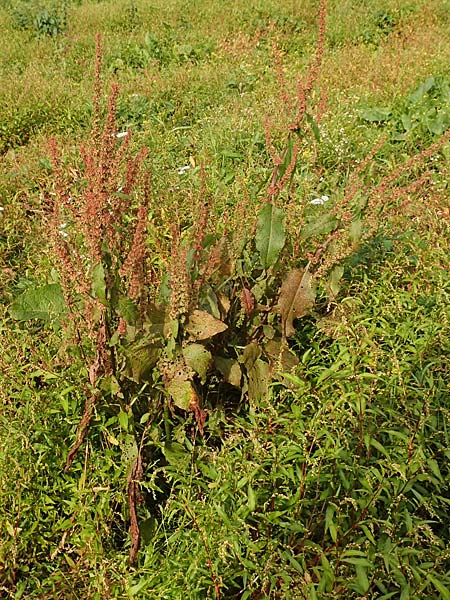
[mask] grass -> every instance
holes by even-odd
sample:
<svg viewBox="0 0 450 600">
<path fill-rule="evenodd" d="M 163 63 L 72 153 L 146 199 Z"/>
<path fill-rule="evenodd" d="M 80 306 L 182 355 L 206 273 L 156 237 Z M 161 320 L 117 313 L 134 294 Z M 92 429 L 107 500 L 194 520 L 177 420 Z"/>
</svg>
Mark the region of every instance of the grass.
<svg viewBox="0 0 450 600">
<path fill-rule="evenodd" d="M 430 182 L 395 204 L 395 186 L 377 202 L 370 217 L 377 225 L 345 261 L 335 296 L 319 285 L 314 311 L 296 322 L 296 335 L 289 342 L 299 364 L 271 382 L 269 396 L 247 398 L 217 379 L 201 390 L 208 417 L 202 437 L 195 414 L 176 409 L 138 413 L 147 438 L 145 472 L 137 488 L 141 544 L 135 567 L 130 565 L 130 491 L 136 449 L 126 411 L 101 403 L 93 413 L 89 434 L 67 473 L 63 468 L 74 440 L 87 392 L 86 342 L 75 346 L 60 322 L 14 321 L 9 308 L 24 291 L 59 280 L 48 230 L 55 185 L 47 140 L 57 137 L 67 176 L 77 183 L 81 170 L 76 148 L 90 140 L 96 32 L 102 32 L 105 90 L 113 80 L 119 81 L 118 127 L 134 131 L 130 149 L 149 147 L 152 194 L 164 214 L 176 207 L 189 225 L 204 170 L 211 206 L 210 223 L 221 232 L 224 214 L 245 194 L 250 222 L 260 210 L 257 191 L 270 174 L 263 119 L 271 116 L 275 142 L 281 140 L 280 96 L 273 56 L 274 41 L 282 54 L 286 84 L 294 89 L 296 74 L 305 73 L 316 45 L 316 3 L 266 0 L 256 3 L 201 1 L 191 4 L 181 1 L 135 2 L 67 2 L 66 24 L 48 34 L 55 4 L 0 2 L 4 34 L 0 42 L 0 354 L 0 598 L 29 599 L 179 598 L 204 599 L 321 598 L 444 599 L 450 598 L 448 430 L 450 355 L 448 142 L 400 181 L 403 186 L 429 169 Z M 339 200 L 350 176 L 382 133 L 387 140 L 370 164 L 363 183 L 375 182 L 438 139 L 450 125 L 447 23 L 448 3 L 442 0 L 399 2 L 380 0 L 367 7 L 350 0 L 328 6 L 327 48 L 320 76 L 328 108 L 319 124 L 321 139 L 302 147 L 295 179 L 302 202 L 324 195 Z M 133 406 L 149 401 L 148 385 L 132 390 Z M 434 78 L 425 92 L 422 84 Z"/>
</svg>

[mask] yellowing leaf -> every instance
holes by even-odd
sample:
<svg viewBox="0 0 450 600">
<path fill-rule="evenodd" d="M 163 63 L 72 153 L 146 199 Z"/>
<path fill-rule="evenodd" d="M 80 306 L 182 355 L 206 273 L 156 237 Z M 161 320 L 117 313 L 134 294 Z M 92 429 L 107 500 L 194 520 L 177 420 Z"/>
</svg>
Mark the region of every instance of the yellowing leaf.
<svg viewBox="0 0 450 600">
<path fill-rule="evenodd" d="M 192 344 L 188 344 L 182 351 L 182 352 L 186 365 L 195 371 L 200 377 L 203 382 L 205 381 L 208 368 L 212 358 L 211 353 L 201 344 L 194 343 Z"/>
<path fill-rule="evenodd" d="M 314 304 L 315 298 L 315 292 L 313 288 L 313 278 L 307 270 L 293 269 L 288 274 L 281 288 L 278 304 L 278 306 L 282 321 L 282 329 L 285 337 L 291 337 L 295 334 L 294 319 L 306 316 Z"/>
<path fill-rule="evenodd" d="M 207 312 L 202 310 L 194 310 L 189 316 L 188 321 L 186 326 L 186 330 L 190 335 L 193 340 L 205 340 L 225 331 L 228 327 L 227 325 Z"/>
<path fill-rule="evenodd" d="M 270 376 L 268 363 L 258 358 L 254 362 L 251 368 L 247 369 L 248 383 L 248 395 L 250 403 L 259 401 L 267 398 L 269 390 Z"/>
<path fill-rule="evenodd" d="M 216 368 L 221 374 L 226 382 L 238 388 L 241 386 L 242 372 L 238 362 L 236 360 L 216 356 L 214 359 L 214 364 Z"/>
<path fill-rule="evenodd" d="M 278 366 L 283 372 L 288 372 L 295 368 L 300 363 L 298 358 L 281 339 L 274 339 L 264 343 L 264 354 L 268 357 L 270 366 Z"/>
<path fill-rule="evenodd" d="M 165 385 L 167 391 L 170 395 L 175 405 L 179 408 L 186 411 L 190 409 L 191 403 L 197 403 L 197 396 L 191 381 L 186 379 L 184 375 L 175 377 Z"/>
</svg>

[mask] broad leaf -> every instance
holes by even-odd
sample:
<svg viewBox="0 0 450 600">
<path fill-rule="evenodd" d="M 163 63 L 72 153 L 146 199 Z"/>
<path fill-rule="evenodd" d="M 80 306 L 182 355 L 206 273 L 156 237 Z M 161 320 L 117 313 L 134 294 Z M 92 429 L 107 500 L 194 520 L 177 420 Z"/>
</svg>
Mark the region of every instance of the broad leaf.
<svg viewBox="0 0 450 600">
<path fill-rule="evenodd" d="M 441 135 L 446 132 L 450 125 L 450 112 L 442 110 L 432 117 L 427 117 L 425 120 L 428 130 L 432 133 L 436 135 Z"/>
<path fill-rule="evenodd" d="M 411 103 L 415 103 L 422 99 L 424 95 L 434 87 L 435 81 L 434 77 L 429 77 L 410 95 L 409 100 Z"/>
<path fill-rule="evenodd" d="M 57 320 L 66 313 L 66 307 L 61 287 L 59 284 L 48 284 L 43 286 L 30 288 L 28 289 L 14 301 L 9 310 L 12 318 L 21 321 L 25 321 L 33 319 L 39 319 L 48 322 Z"/>
<path fill-rule="evenodd" d="M 186 411 L 190 409 L 191 405 L 198 403 L 196 392 L 191 381 L 182 374 L 180 376 L 176 376 L 165 385 L 167 391 L 171 397 L 175 405 L 179 408 Z"/>
<path fill-rule="evenodd" d="M 194 370 L 200 377 L 203 383 L 205 382 L 207 373 L 212 357 L 211 353 L 201 344 L 194 343 L 192 344 L 188 344 L 182 351 L 183 356 L 187 366 Z"/>
<path fill-rule="evenodd" d="M 383 122 L 389 120 L 391 114 L 391 110 L 387 108 L 374 107 L 373 108 L 366 109 L 361 112 L 361 118 L 366 121 L 371 122 Z"/>
<path fill-rule="evenodd" d="M 275 366 L 279 368 L 284 372 L 289 372 L 299 364 L 299 360 L 295 353 L 291 351 L 287 344 L 280 339 L 272 339 L 264 344 L 264 353 L 267 357 L 272 368 Z"/>
<path fill-rule="evenodd" d="M 329 295 L 333 298 L 337 296 L 340 290 L 340 282 L 343 276 L 344 272 L 344 266 L 337 265 L 332 271 L 328 280 L 327 284 L 327 288 Z"/>
<path fill-rule="evenodd" d="M 251 368 L 247 370 L 248 384 L 248 396 L 250 402 L 258 401 L 267 398 L 268 394 L 270 379 L 270 373 L 269 364 L 258 358 L 254 362 Z"/>
<path fill-rule="evenodd" d="M 98 264 L 94 266 L 92 273 L 92 290 L 95 297 L 99 299 L 102 304 L 107 305 L 106 292 L 105 272 L 102 263 L 98 263 Z"/>
<path fill-rule="evenodd" d="M 131 326 L 135 325 L 136 321 L 138 317 L 138 309 L 134 301 L 129 298 L 124 296 L 120 296 L 118 302 L 118 312 L 121 317 L 125 320 L 127 324 Z"/>
<path fill-rule="evenodd" d="M 252 368 L 255 362 L 260 356 L 262 351 L 260 346 L 256 342 L 252 342 L 245 347 L 241 359 L 240 357 L 240 362 L 245 365 L 246 369 L 248 370 Z"/>
<path fill-rule="evenodd" d="M 333 214 L 327 213 L 312 218 L 305 223 L 301 230 L 300 234 L 301 238 L 306 239 L 312 237 L 326 234 L 331 232 L 336 226 L 338 222 L 337 218 Z"/>
<path fill-rule="evenodd" d="M 127 376 L 138 383 L 150 380 L 153 368 L 155 367 L 161 352 L 161 341 L 150 336 L 136 341 L 126 348 L 125 353 L 127 360 Z"/>
<path fill-rule="evenodd" d="M 216 368 L 221 374 L 226 382 L 237 388 L 241 387 L 242 372 L 238 362 L 236 360 L 216 356 L 214 359 L 214 364 Z"/>
<path fill-rule="evenodd" d="M 207 312 L 202 310 L 194 310 L 189 316 L 186 326 L 186 331 L 188 332 L 192 340 L 205 340 L 225 331 L 228 327 L 227 325 Z"/>
<path fill-rule="evenodd" d="M 139 452 L 135 437 L 130 434 L 126 434 L 120 444 L 121 448 L 121 462 L 125 469 L 125 472 L 129 474 L 133 463 L 138 456 Z"/>
<path fill-rule="evenodd" d="M 284 246 L 286 238 L 286 233 L 284 225 L 284 212 L 279 208 L 268 202 L 262 209 L 258 217 L 255 243 L 256 241 L 256 247 L 259 253 L 261 265 L 266 269 L 274 265 L 277 261 L 280 253 Z"/>
<path fill-rule="evenodd" d="M 294 319 L 302 317 L 307 314 L 314 305 L 315 297 L 315 292 L 313 288 L 313 279 L 308 271 L 297 269 L 293 269 L 288 274 L 281 288 L 278 304 L 279 311 L 281 316 L 283 333 L 285 337 L 291 337 L 295 334 Z"/>
<path fill-rule="evenodd" d="M 177 442 L 166 442 L 163 447 L 162 451 L 165 457 L 169 464 L 179 469 L 187 468 L 191 461 L 191 454 L 187 452 L 183 445 Z"/>
</svg>

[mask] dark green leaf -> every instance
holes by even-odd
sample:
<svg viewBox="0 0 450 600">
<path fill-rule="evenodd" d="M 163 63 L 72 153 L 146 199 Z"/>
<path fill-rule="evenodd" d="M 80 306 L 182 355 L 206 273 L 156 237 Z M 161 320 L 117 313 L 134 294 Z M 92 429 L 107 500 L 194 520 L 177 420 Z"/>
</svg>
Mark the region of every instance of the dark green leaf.
<svg viewBox="0 0 450 600">
<path fill-rule="evenodd" d="M 180 443 L 176 442 L 166 443 L 165 444 L 162 451 L 169 464 L 179 468 L 184 468 L 188 466 L 190 462 L 191 458 L 190 454 L 186 450 Z"/>
<path fill-rule="evenodd" d="M 258 217 L 255 243 L 256 241 L 256 247 L 259 253 L 261 265 L 266 269 L 274 265 L 277 261 L 280 253 L 284 246 L 286 238 L 286 234 L 284 224 L 284 212 L 269 202 L 262 209 Z"/>
<path fill-rule="evenodd" d="M 447 585 L 443 584 L 439 579 L 428 573 L 427 578 L 433 585 L 440 595 L 442 600 L 450 600 L 450 591 Z"/>
</svg>

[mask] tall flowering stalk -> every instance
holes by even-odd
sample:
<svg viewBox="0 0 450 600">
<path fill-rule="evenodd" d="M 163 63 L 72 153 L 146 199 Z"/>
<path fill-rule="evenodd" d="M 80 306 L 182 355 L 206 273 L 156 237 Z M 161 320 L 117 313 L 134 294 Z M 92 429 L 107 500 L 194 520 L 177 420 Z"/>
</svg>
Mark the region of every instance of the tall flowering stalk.
<svg viewBox="0 0 450 600">
<path fill-rule="evenodd" d="M 71 318 L 80 340 L 90 340 L 91 348 L 86 351 L 91 392 L 87 396 L 84 414 L 79 427 L 76 441 L 67 459 L 66 470 L 70 466 L 76 451 L 82 442 L 99 395 L 98 384 L 100 379 L 115 372 L 118 360 L 116 347 L 110 342 L 113 336 L 124 332 L 124 320 L 118 302 L 121 298 L 127 298 L 138 306 L 147 304 L 147 251 L 145 240 L 147 226 L 150 185 L 143 165 L 147 154 L 145 149 L 132 156 L 129 147 L 131 132 L 119 135 L 116 128 L 116 110 L 118 86 L 113 84 L 108 100 L 105 123 L 102 127 L 101 41 L 98 35 L 96 49 L 93 126 L 88 142 L 80 148 L 82 167 L 78 180 L 68 181 L 56 139 L 50 140 L 49 146 L 55 181 L 53 202 L 52 235 L 54 253 Z M 80 302 L 85 307 L 80 313 Z"/>
</svg>

